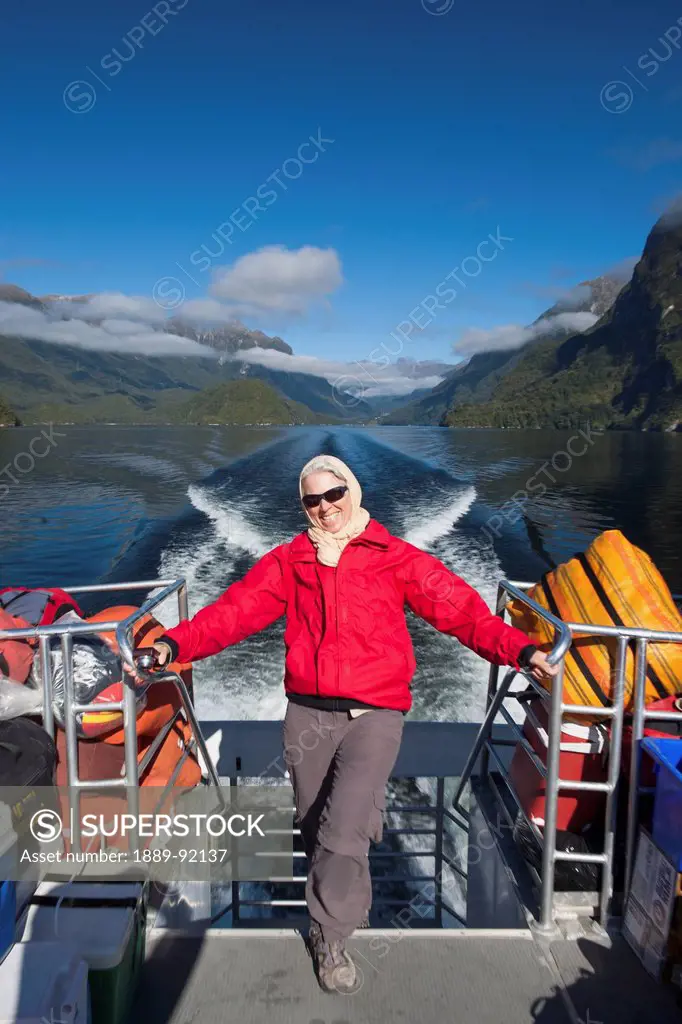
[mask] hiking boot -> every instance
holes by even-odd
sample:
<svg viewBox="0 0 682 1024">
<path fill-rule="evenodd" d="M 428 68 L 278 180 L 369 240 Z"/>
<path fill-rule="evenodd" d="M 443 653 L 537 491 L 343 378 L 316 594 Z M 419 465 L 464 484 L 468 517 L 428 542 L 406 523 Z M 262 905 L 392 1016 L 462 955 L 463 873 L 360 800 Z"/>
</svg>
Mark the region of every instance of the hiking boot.
<svg viewBox="0 0 682 1024">
<path fill-rule="evenodd" d="M 321 988 L 328 993 L 336 992 L 344 994 L 351 994 L 358 988 L 356 967 L 345 948 L 344 940 L 325 942 L 318 922 L 312 921 L 310 926 L 308 940 L 309 948 L 315 967 L 317 978 Z"/>
</svg>

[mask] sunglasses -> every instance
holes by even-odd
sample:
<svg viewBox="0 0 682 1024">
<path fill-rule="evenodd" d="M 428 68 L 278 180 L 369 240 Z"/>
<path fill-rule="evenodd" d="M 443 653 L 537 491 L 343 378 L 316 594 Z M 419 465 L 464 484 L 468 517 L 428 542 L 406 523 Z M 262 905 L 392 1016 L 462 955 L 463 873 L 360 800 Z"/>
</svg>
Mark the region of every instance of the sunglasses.
<svg viewBox="0 0 682 1024">
<path fill-rule="evenodd" d="M 302 502 L 305 507 L 309 509 L 317 507 L 323 499 L 330 503 L 338 502 L 348 491 L 348 486 L 342 485 L 328 490 L 322 494 L 307 494 L 302 496 Z"/>
</svg>

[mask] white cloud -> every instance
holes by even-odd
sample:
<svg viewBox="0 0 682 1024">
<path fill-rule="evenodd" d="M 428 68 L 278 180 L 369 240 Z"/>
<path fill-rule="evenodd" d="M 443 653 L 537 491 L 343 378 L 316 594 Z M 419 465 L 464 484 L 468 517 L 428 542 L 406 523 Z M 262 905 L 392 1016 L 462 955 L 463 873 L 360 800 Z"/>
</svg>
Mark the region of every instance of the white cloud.
<svg viewBox="0 0 682 1024">
<path fill-rule="evenodd" d="M 91 350 L 150 356 L 173 356 L 216 357 L 216 352 L 212 349 L 178 336 L 150 329 L 130 321 L 118 321 L 110 319 L 99 325 L 92 325 L 80 319 L 54 319 L 39 310 L 13 303 L 0 302 L 0 334 L 64 345 L 69 345 Z"/>
<path fill-rule="evenodd" d="M 129 296 L 119 292 L 96 293 L 82 301 L 55 301 L 51 305 L 56 311 L 70 319 L 84 319 L 99 320 L 113 318 L 120 318 L 152 323 L 162 323 L 167 314 L 153 299 L 142 296 Z"/>
<path fill-rule="evenodd" d="M 135 321 L 120 319 L 106 319 L 101 322 L 99 326 L 110 334 L 118 336 L 133 335 L 139 334 L 141 330 L 141 325 L 139 321 Z"/>
<path fill-rule="evenodd" d="M 303 314 L 314 304 L 324 300 L 341 286 L 343 280 L 340 261 L 335 249 L 322 249 L 312 246 L 304 246 L 297 250 L 288 250 L 284 246 L 275 245 L 265 247 L 242 257 L 230 266 L 216 269 L 210 291 L 212 295 L 230 304 L 237 315 L 256 315 L 264 313 Z"/>
<path fill-rule="evenodd" d="M 662 224 L 668 228 L 677 228 L 682 221 L 682 193 L 679 193 L 669 200 L 661 217 Z"/>
<path fill-rule="evenodd" d="M 21 304 L 0 301 L 0 334 L 97 351 L 154 357 L 171 356 L 189 356 L 217 358 L 219 352 L 185 338 L 158 330 L 130 319 L 110 317 L 95 325 L 78 318 L 64 319 Z M 253 348 L 239 351 L 229 358 L 282 371 L 301 373 L 326 379 L 333 387 L 367 397 L 409 394 L 417 388 L 432 388 L 442 380 L 442 376 L 434 374 L 422 377 L 406 376 L 406 365 L 379 366 L 370 361 L 345 362 L 325 359 L 311 355 L 292 355 L 274 350 Z M 216 300 L 195 300 L 198 307 L 194 312 L 217 313 L 210 304 Z"/>
<path fill-rule="evenodd" d="M 555 301 L 568 310 L 583 305 L 591 300 L 592 294 L 591 287 L 587 284 L 579 284 L 570 288 L 562 290 L 557 296 Z"/>
<path fill-rule="evenodd" d="M 623 283 L 627 283 L 632 277 L 634 269 L 640 258 L 638 255 L 624 258 L 608 269 L 603 276 L 614 279 Z"/>
<path fill-rule="evenodd" d="M 233 358 L 272 369 L 294 373 L 301 373 L 323 378 L 343 392 L 347 390 L 366 397 L 401 395 L 408 395 L 417 388 L 424 389 L 435 387 L 443 378 L 440 374 L 416 379 L 407 377 L 402 369 L 393 364 L 383 367 L 369 361 L 357 361 L 352 363 L 323 359 L 316 356 L 292 355 L 274 350 L 253 348 L 239 351 Z"/>
<path fill-rule="evenodd" d="M 465 331 L 453 345 L 454 352 L 461 356 L 470 356 L 477 353 L 516 349 L 537 337 L 558 330 L 568 330 L 577 333 L 582 333 L 598 321 L 598 317 L 588 312 L 566 312 L 553 317 L 541 320 L 531 326 L 511 325 L 503 325 L 487 330 L 472 328 Z"/>
</svg>

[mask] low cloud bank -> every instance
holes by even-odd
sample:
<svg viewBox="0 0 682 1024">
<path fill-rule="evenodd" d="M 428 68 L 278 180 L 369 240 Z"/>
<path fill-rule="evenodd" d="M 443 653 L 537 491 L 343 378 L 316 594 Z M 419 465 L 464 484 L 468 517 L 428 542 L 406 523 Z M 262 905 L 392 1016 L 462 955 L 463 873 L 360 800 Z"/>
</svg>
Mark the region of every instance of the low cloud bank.
<svg viewBox="0 0 682 1024">
<path fill-rule="evenodd" d="M 503 325 L 487 330 L 472 328 L 465 331 L 453 345 L 453 350 L 458 356 L 469 357 L 478 353 L 517 349 L 542 335 L 550 334 L 560 330 L 581 333 L 595 324 L 599 318 L 595 315 L 587 312 L 566 312 L 553 317 L 545 318 L 530 326 L 512 325 Z"/>
</svg>

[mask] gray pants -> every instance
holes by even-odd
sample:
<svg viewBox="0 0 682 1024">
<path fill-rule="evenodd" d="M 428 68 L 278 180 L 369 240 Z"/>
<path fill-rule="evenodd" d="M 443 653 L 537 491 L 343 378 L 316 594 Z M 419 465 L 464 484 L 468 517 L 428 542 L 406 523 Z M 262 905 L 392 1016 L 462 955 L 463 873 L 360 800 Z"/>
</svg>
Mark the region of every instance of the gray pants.
<svg viewBox="0 0 682 1024">
<path fill-rule="evenodd" d="M 403 716 L 400 711 L 375 710 L 352 719 L 348 712 L 320 711 L 289 703 L 284 722 L 284 755 L 293 785 L 297 820 L 301 831 L 308 864 L 306 899 L 311 917 L 320 924 L 325 942 L 347 938 L 361 922 L 371 906 L 372 896 L 368 857 L 370 839 L 377 843 L 382 839 L 386 784 L 396 761 L 402 735 Z"/>
</svg>

